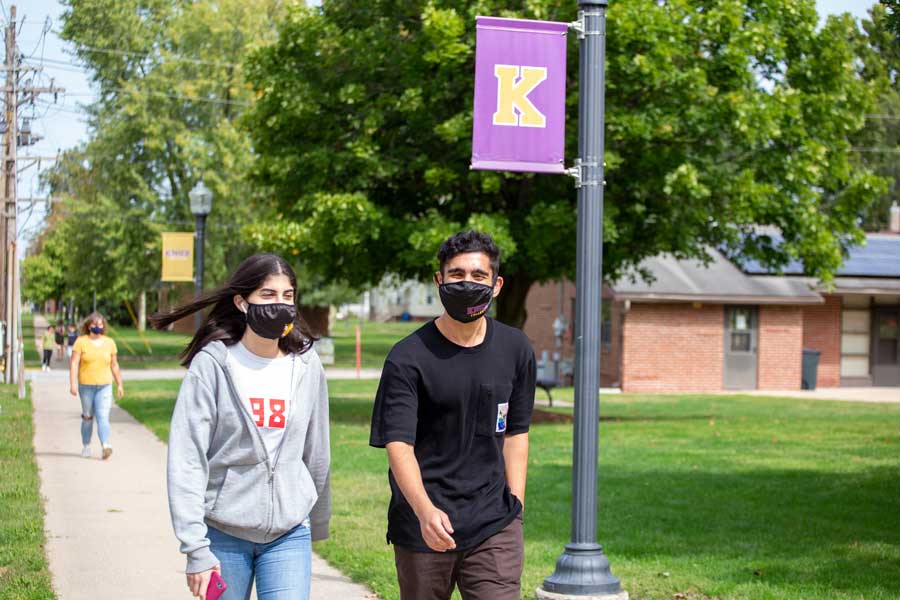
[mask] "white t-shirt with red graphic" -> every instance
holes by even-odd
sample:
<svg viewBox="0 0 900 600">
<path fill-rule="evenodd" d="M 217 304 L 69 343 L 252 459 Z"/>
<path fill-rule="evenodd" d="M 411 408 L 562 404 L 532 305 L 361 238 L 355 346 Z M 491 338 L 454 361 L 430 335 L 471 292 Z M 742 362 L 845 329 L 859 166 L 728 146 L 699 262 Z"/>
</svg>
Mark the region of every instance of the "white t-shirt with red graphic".
<svg viewBox="0 0 900 600">
<path fill-rule="evenodd" d="M 235 383 L 243 403 L 259 430 L 270 457 L 275 458 L 279 450 L 286 424 L 292 409 L 291 402 L 293 387 L 294 356 L 290 355 L 273 359 L 260 357 L 249 350 L 240 342 L 228 347 L 228 361 L 236 380 Z"/>
</svg>

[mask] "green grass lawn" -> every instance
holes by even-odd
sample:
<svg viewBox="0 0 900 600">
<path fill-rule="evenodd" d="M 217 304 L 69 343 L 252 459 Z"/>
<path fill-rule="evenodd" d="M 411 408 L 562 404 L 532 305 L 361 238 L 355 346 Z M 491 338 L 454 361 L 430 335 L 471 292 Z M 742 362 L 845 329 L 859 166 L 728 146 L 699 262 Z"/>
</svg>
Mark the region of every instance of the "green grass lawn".
<svg viewBox="0 0 900 600">
<path fill-rule="evenodd" d="M 381 368 L 387 355 L 394 344 L 407 335 L 422 326 L 422 322 L 391 322 L 379 323 L 366 321 L 361 324 L 361 368 Z M 351 320 L 337 322 L 331 332 L 335 348 L 335 367 L 355 368 L 355 327 L 360 322 Z"/>
<path fill-rule="evenodd" d="M 21 318 L 22 320 L 22 331 L 24 350 L 25 363 L 26 367 L 39 367 L 41 363 L 41 358 L 37 350 L 35 341 L 34 322 L 34 315 L 30 313 L 23 313 Z"/>
<path fill-rule="evenodd" d="M 178 355 L 190 341 L 190 336 L 172 332 L 149 330 L 144 333 L 147 345 L 134 327 L 112 326 L 107 334 L 117 342 L 120 366 L 129 369 L 174 368 L 179 366 Z M 382 323 L 362 322 L 361 364 L 363 368 L 381 368 L 392 345 L 423 324 L 394 322 Z M 335 367 L 355 368 L 355 326 L 358 322 L 343 321 L 336 324 L 332 332 L 335 348 Z M 40 366 L 40 359 L 34 340 L 33 315 L 23 315 L 23 333 L 25 342 L 26 366 L 36 368 Z"/>
<path fill-rule="evenodd" d="M 179 366 L 178 354 L 182 351 L 189 341 L 191 336 L 180 333 L 154 330 L 149 328 L 142 334 L 133 327 L 109 326 L 107 334 L 116 341 L 120 366 L 127 369 L 166 368 L 175 368 Z"/>
<path fill-rule="evenodd" d="M 0 487 L 0 600 L 45 600 L 55 598 L 44 552 L 43 507 L 39 492 L 38 474 L 33 452 L 32 404 L 29 398 L 18 400 L 14 386 L 1 385 L 0 390 Z"/>
<path fill-rule="evenodd" d="M 687 600 L 726 599 L 894 599 L 900 597 L 900 406 L 738 396 L 683 395 L 679 396 L 610 395 L 602 398 L 599 537 L 624 588 L 636 599 L 670 599 L 681 593 Z M 377 381 L 332 381 L 333 514 L 331 539 L 316 545 L 316 550 L 350 576 L 371 586 L 384 599 L 398 598 L 391 550 L 384 542 L 388 493 L 385 453 L 367 446 L 371 405 Z M 533 591 L 551 571 L 568 537 L 571 488 L 571 424 L 548 423 L 533 425 L 526 516 L 526 561 L 522 598 L 533 598 Z M 150 381 L 129 383 L 128 397 L 120 403 L 164 440 L 178 382 Z"/>
</svg>

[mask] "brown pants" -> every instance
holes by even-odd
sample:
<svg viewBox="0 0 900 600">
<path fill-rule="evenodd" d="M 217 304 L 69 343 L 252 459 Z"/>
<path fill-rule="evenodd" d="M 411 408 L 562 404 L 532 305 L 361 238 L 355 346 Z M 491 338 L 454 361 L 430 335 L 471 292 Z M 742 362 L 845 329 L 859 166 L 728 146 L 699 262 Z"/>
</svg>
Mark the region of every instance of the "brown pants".
<svg viewBox="0 0 900 600">
<path fill-rule="evenodd" d="M 459 588 L 463 600 L 520 600 L 520 583 L 524 560 L 524 546 L 521 516 L 517 516 L 509 525 L 474 548 L 466 551 L 440 553 L 418 552 L 394 545 L 401 600 L 449 600 L 455 585 Z"/>
</svg>

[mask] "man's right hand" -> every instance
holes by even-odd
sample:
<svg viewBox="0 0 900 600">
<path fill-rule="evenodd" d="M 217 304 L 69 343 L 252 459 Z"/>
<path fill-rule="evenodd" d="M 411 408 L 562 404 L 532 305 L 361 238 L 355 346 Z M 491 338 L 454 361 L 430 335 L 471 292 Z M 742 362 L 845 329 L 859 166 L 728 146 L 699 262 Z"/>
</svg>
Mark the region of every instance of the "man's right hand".
<svg viewBox="0 0 900 600">
<path fill-rule="evenodd" d="M 423 538 L 430 549 L 435 551 L 442 552 L 455 549 L 457 545 L 452 537 L 454 531 L 449 518 L 447 514 L 436 507 L 432 506 L 425 510 L 422 515 L 418 515 Z"/>
<path fill-rule="evenodd" d="M 221 566 L 217 565 L 212 569 L 197 573 L 190 573 L 186 574 L 187 584 L 192 594 L 201 600 L 205 600 L 210 578 L 214 570 L 221 575 Z"/>
</svg>

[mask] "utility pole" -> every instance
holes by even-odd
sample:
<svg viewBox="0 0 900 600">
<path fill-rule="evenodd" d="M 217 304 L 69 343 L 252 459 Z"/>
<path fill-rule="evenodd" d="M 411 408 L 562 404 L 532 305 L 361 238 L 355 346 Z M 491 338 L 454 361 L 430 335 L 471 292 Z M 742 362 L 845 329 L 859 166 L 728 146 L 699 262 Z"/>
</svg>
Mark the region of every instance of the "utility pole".
<svg viewBox="0 0 900 600">
<path fill-rule="evenodd" d="M 15 372 L 13 356 L 17 345 L 16 327 L 14 320 L 17 315 L 13 308 L 13 280 L 15 260 L 16 214 L 16 193 L 17 173 L 16 160 L 18 133 L 17 129 L 18 117 L 17 111 L 18 101 L 18 60 L 16 40 L 16 6 L 11 6 L 9 20 L 5 36 L 5 69 L 4 112 L 5 128 L 3 144 L 2 186 L 3 198 L 0 220 L 0 241 L 2 245 L 3 259 L 0 263 L 0 314 L 5 322 L 5 333 L 3 341 L 4 368 L 4 383 L 12 383 Z"/>
<path fill-rule="evenodd" d="M 5 59 L 4 64 L 5 78 L 3 116 L 2 168 L 0 168 L 0 191 L 2 195 L 2 210 L 0 214 L 0 248 L 2 252 L 0 263 L 0 317 L 5 323 L 5 334 L 3 338 L 4 373 L 3 380 L 7 384 L 20 383 L 20 395 L 24 389 L 21 385 L 24 371 L 22 365 L 24 358 L 20 319 L 21 308 L 20 275 L 18 265 L 17 200 L 18 147 L 31 145 L 41 138 L 31 133 L 31 123 L 25 119 L 20 133 L 19 126 L 18 105 L 31 102 L 41 93 L 57 94 L 66 90 L 51 84 L 48 88 L 30 85 L 19 88 L 19 74 L 28 70 L 40 70 L 34 68 L 20 67 L 19 54 L 16 40 L 17 28 L 17 15 L 16 6 L 12 4 L 5 34 Z M 32 165 L 42 160 L 53 160 L 49 157 L 32 157 Z"/>
</svg>

